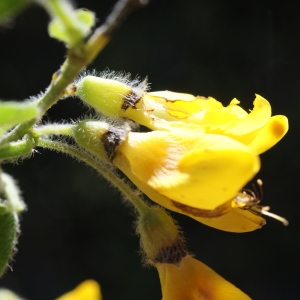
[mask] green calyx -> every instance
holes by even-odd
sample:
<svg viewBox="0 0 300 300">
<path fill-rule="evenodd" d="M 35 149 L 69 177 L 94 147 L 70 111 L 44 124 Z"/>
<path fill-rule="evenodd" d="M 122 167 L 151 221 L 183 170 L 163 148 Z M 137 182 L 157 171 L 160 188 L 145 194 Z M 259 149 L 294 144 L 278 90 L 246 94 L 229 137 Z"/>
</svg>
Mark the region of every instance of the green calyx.
<svg viewBox="0 0 300 300">
<path fill-rule="evenodd" d="M 126 109 L 130 106 L 134 106 L 134 102 L 137 101 L 137 97 L 131 87 L 123 83 L 116 80 L 103 78 L 94 76 L 86 76 L 79 81 L 76 87 L 76 91 L 75 95 L 79 96 L 85 103 L 91 106 L 96 110 L 109 117 L 115 119 L 122 117 Z"/>
<path fill-rule="evenodd" d="M 130 129 L 124 128 L 120 128 L 112 126 L 109 124 L 104 122 L 92 120 L 83 120 L 74 127 L 73 132 L 74 137 L 77 144 L 91 153 L 96 156 L 105 161 L 112 160 L 115 154 L 116 149 L 125 139 L 129 130 Z"/>
</svg>

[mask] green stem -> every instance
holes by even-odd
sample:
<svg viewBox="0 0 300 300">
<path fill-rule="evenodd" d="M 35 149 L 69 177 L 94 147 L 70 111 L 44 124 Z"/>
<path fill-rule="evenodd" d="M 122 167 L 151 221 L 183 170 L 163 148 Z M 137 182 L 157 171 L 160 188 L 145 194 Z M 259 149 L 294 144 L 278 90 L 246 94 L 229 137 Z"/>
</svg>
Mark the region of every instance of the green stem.
<svg viewBox="0 0 300 300">
<path fill-rule="evenodd" d="M 134 206 L 140 214 L 145 214 L 149 210 L 149 206 L 138 196 L 136 191 L 133 191 L 131 187 L 120 178 L 118 176 L 113 170 L 111 166 L 100 161 L 90 154 L 85 151 L 64 143 L 62 142 L 54 141 L 46 139 L 38 139 L 36 146 L 45 148 L 67 154 L 87 164 L 93 168 L 103 176 L 107 180 L 120 190 L 120 191 Z"/>
<path fill-rule="evenodd" d="M 112 34 L 118 26 L 122 20 L 133 8 L 134 3 L 142 5 L 143 3 L 137 0 L 120 0 L 115 6 L 112 12 L 108 17 L 106 23 L 97 29 L 87 42 L 87 43 L 80 48 L 69 49 L 68 56 L 61 69 L 62 73 L 54 80 L 52 82 L 44 95 L 35 102 L 37 106 L 41 111 L 41 116 L 64 95 L 64 92 L 67 87 L 78 75 L 98 54 L 105 46 L 110 39 Z M 29 129 L 37 122 L 33 119 L 19 125 L 6 136 L 1 142 L 2 145 L 19 139 L 26 134 Z"/>
<path fill-rule="evenodd" d="M 35 127 L 33 131 L 35 135 L 37 137 L 45 135 L 62 135 L 73 136 L 73 129 L 75 126 L 76 125 L 64 124 L 48 124 L 50 125 L 46 125 Z"/>
</svg>

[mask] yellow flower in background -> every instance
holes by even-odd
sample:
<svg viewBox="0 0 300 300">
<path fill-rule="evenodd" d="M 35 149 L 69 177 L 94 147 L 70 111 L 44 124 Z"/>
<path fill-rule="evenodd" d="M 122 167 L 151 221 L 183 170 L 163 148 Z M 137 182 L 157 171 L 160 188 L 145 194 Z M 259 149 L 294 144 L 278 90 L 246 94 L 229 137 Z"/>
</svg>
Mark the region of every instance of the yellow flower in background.
<svg viewBox="0 0 300 300">
<path fill-rule="evenodd" d="M 92 280 L 86 280 L 80 284 L 73 290 L 63 295 L 56 299 L 57 300 L 102 300 L 101 291 L 99 284 L 96 281 Z"/>
<path fill-rule="evenodd" d="M 196 300 L 200 299 L 207 300 L 247 300 L 252 299 L 239 289 L 219 275 L 210 268 L 201 262 L 195 259 L 191 256 L 187 254 L 181 261 L 179 266 L 173 264 L 161 263 L 154 264 L 158 270 L 163 297 L 162 300 Z"/>
</svg>

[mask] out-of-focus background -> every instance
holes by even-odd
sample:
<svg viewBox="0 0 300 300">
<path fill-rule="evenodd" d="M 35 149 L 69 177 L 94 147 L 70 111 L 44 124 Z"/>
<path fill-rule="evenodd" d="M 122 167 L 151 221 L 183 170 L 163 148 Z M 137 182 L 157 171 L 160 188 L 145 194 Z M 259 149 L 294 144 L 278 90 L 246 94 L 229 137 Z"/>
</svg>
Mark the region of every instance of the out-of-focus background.
<svg viewBox="0 0 300 300">
<path fill-rule="evenodd" d="M 256 0 L 251 1 L 229 0 L 150 0 L 150 4 L 145 8 L 131 15 L 116 34 L 113 39 L 88 69 L 125 71 L 143 77 L 148 76 L 152 91 L 167 90 L 214 97 L 226 105 L 235 97 L 239 99 L 245 109 L 251 109 L 256 92 L 271 102 L 273 113 L 286 115 L 290 122 L 290 129 L 286 137 L 276 146 L 261 156 L 262 168 L 258 176 L 264 183 L 264 197 L 263 204 L 271 206 L 272 211 L 287 218 L 290 222 L 288 228 L 269 218 L 265 227 L 252 233 L 237 234 L 218 231 L 179 214 L 173 215 L 185 231 L 190 251 L 199 259 L 247 293 L 254 299 L 299 299 L 300 289 L 299 283 L 300 249 L 299 237 L 300 225 L 299 173 L 300 165 L 299 153 L 300 113 L 300 12 L 297 8 L 298 1 L 281 2 Z M 11 269 L 0 280 L 0 286 L 12 289 L 27 299 L 36 300 L 41 299 L 50 300 L 73 288 L 80 282 L 90 277 L 101 283 L 104 299 L 152 300 L 161 298 L 159 280 L 155 269 L 148 269 L 142 266 L 139 252 L 139 241 L 133 226 L 134 216 L 130 208 L 122 203 L 119 193 L 91 169 L 69 158 L 39 148 L 32 158 L 18 165 L 3 165 L 5 171 L 14 175 L 18 181 L 29 210 L 23 214 L 21 224 L 22 232 Z M 0 99 L 21 100 L 45 90 L 53 74 L 64 60 L 65 50 L 62 44 L 48 37 L 47 32 L 48 15 L 38 6 L 31 6 L 10 23 L 10 28 L 0 28 Z M 70 121 L 84 115 L 87 110 L 79 100 L 73 98 L 61 101 L 50 110 L 44 120 L 59 122 L 63 119 Z M 100 25 L 113 7 L 114 0 L 78 0 L 75 5 L 95 11 Z"/>
</svg>

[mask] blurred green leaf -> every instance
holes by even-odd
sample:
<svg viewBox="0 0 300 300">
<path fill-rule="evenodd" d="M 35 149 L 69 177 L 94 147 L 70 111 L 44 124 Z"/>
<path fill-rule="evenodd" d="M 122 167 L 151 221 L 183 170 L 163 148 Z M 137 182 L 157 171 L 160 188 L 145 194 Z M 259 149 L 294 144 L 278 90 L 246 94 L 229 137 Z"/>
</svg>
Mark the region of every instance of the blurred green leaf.
<svg viewBox="0 0 300 300">
<path fill-rule="evenodd" d="M 25 204 L 22 200 L 20 196 L 20 192 L 18 187 L 13 178 L 7 174 L 0 171 L 0 277 L 2 276 L 11 258 L 16 244 L 19 231 L 19 224 L 18 213 L 25 209 Z"/>
<path fill-rule="evenodd" d="M 28 4 L 32 1 L 30 0 L 0 0 L 0 22 L 7 21 L 7 19 L 15 15 L 16 14 Z"/>
<path fill-rule="evenodd" d="M 16 237 L 18 232 L 18 224 L 16 215 L 12 212 L 8 212 L 10 213 L 0 214 L 0 269 L 0 276 L 2 276 L 5 270 L 12 255 L 15 244 Z"/>
<path fill-rule="evenodd" d="M 6 213 L 7 213 L 7 208 L 4 204 L 0 202 L 0 215 Z M 0 200 L 1 202 L 1 198 Z"/>
<path fill-rule="evenodd" d="M 84 27 L 83 31 L 88 32 L 94 24 L 95 22 L 95 14 L 92 12 L 85 9 L 79 9 L 75 11 L 77 12 L 76 13 L 78 18 L 81 22 L 83 27 Z"/>
<path fill-rule="evenodd" d="M 39 112 L 38 108 L 34 105 L 30 103 L 22 103 L 11 101 L 7 102 L 0 102 L 0 135 L 7 130 L 12 127 L 18 124 L 27 120 L 33 119 L 38 117 L 39 113 Z"/>
<path fill-rule="evenodd" d="M 94 24 L 95 20 L 95 15 L 93 12 L 83 9 L 77 9 L 71 21 L 74 23 L 68 24 L 61 19 L 57 17 L 55 18 L 49 23 L 48 30 L 50 37 L 55 38 L 62 41 L 72 47 L 77 44 L 85 37 L 89 34 L 91 29 Z"/>
</svg>

